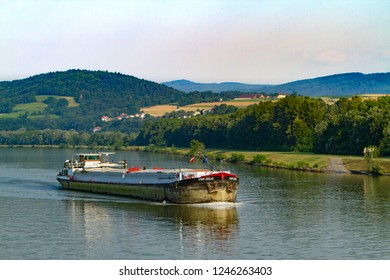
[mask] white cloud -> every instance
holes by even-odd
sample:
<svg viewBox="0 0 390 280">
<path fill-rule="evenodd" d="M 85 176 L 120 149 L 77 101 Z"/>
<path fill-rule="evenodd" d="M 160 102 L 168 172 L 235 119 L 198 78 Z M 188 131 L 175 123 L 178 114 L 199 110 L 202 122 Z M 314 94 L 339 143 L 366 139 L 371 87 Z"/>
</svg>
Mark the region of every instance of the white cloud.
<svg viewBox="0 0 390 280">
<path fill-rule="evenodd" d="M 323 51 L 315 55 L 314 59 L 320 62 L 322 62 L 328 64 L 338 64 L 343 63 L 347 61 L 347 55 L 343 52 L 336 50 L 325 50 L 327 51 Z"/>
</svg>

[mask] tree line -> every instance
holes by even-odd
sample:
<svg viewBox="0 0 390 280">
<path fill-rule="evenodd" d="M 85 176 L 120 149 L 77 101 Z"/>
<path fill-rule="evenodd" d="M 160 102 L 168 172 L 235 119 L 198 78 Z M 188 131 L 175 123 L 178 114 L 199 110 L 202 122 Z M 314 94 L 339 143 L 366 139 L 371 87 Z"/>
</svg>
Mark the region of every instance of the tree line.
<svg viewBox="0 0 390 280">
<path fill-rule="evenodd" d="M 199 116 L 187 119 L 166 119 L 152 120 L 143 124 L 135 141 L 136 145 L 177 146 L 188 146 L 191 140 L 195 139 L 204 143 L 207 147 L 237 149 L 291 151 L 312 152 L 330 154 L 338 154 L 361 155 L 365 146 L 377 146 L 382 156 L 390 155 L 390 120 L 388 116 L 390 112 L 390 97 L 382 97 L 377 100 L 364 100 L 360 97 L 356 96 L 350 99 L 342 98 L 332 106 L 319 99 L 301 96 L 294 94 L 275 102 L 261 102 L 231 114 Z"/>
<path fill-rule="evenodd" d="M 136 136 L 135 134 L 122 133 L 117 131 L 113 132 L 92 133 L 84 132 L 78 132 L 74 130 L 66 130 L 50 129 L 29 131 L 25 129 L 20 129 L 16 131 L 0 131 L 0 143 L 3 145 L 57 145 L 66 148 L 73 148 L 79 146 L 86 146 L 90 148 L 94 148 L 98 146 L 107 146 L 112 148 L 118 150 L 125 146 L 129 146 L 133 144 Z"/>
<path fill-rule="evenodd" d="M 109 146 L 119 149 L 123 146 L 140 145 L 144 146 L 153 145 L 160 147 L 187 147 L 192 140 L 199 141 L 209 148 L 222 148 L 242 150 L 295 151 L 334 154 L 362 155 L 363 149 L 369 146 L 377 146 L 381 156 L 390 156 L 390 96 L 382 97 L 377 100 L 365 100 L 357 96 L 350 98 L 342 98 L 332 105 L 326 103 L 321 99 L 299 96 L 294 94 L 275 102 L 269 101 L 259 103 L 245 108 L 232 110 L 223 105 L 215 109 L 214 114 L 210 114 L 188 118 L 177 118 L 173 116 L 162 118 L 150 118 L 145 121 L 117 122 L 118 128 L 108 131 L 101 131 L 94 133 L 77 129 L 71 126 L 61 130 L 55 127 L 47 128 L 49 121 L 39 129 L 34 129 L 25 124 L 27 128 L 22 128 L 15 131 L 7 130 L 0 131 L 0 144 L 11 145 L 59 145 L 70 147 L 85 145 L 90 147 L 99 146 Z M 80 117 L 80 123 L 86 120 Z"/>
</svg>

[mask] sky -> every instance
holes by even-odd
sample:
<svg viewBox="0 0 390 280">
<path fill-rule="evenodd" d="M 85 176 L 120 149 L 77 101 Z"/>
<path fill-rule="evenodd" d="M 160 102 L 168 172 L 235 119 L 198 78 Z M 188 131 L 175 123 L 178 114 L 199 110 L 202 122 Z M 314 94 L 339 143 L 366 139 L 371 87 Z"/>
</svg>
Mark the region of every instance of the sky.
<svg viewBox="0 0 390 280">
<path fill-rule="evenodd" d="M 238 82 L 256 84 L 279 84 L 304 79 L 349 72 L 375 73 L 390 72 L 390 0 L 245 0 L 165 0 L 0 0 L 0 81 L 21 79 L 38 74 L 73 69 L 100 70 L 121 73 L 157 82 L 185 79 L 197 82 Z"/>
</svg>

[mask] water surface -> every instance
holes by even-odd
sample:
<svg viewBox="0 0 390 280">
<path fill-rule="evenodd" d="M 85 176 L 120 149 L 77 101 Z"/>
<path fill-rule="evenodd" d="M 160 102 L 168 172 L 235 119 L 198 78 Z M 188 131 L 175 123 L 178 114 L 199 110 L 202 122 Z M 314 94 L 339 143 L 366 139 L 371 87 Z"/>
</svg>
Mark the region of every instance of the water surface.
<svg viewBox="0 0 390 280">
<path fill-rule="evenodd" d="M 223 166 L 240 175 L 240 186 L 236 203 L 220 203 L 201 205 L 178 205 L 64 190 L 54 178 L 66 159 L 70 158 L 74 151 L 63 149 L 36 149 L 2 148 L 0 153 L 0 259 L 279 259 L 390 259 L 390 178 L 343 174 L 320 174 L 235 165 Z M 129 165 L 175 168 L 189 166 L 188 158 L 157 154 L 132 152 L 117 152 L 116 159 L 126 159 Z M 204 167 L 199 161 L 196 165 Z"/>
</svg>

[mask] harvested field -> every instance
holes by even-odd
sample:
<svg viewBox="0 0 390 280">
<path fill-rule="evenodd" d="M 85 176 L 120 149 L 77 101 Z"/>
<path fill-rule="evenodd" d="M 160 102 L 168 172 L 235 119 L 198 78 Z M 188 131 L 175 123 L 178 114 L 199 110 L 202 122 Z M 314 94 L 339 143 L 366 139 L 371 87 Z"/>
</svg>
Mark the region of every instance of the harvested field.
<svg viewBox="0 0 390 280">
<path fill-rule="evenodd" d="M 149 114 L 156 117 L 158 116 L 162 116 L 166 113 L 168 113 L 176 110 L 177 106 L 173 105 L 155 105 L 157 106 L 147 107 L 141 108 L 141 112 L 142 110 L 145 114 Z"/>
<path fill-rule="evenodd" d="M 228 105 L 232 105 L 240 108 L 244 108 L 257 103 L 260 101 L 258 100 L 247 100 L 239 101 L 234 100 L 234 101 L 213 102 L 205 103 L 198 103 L 192 104 L 178 108 L 179 110 L 190 111 L 196 111 L 206 109 L 210 109 L 216 106 L 224 104 Z M 155 105 L 157 106 L 147 107 L 141 108 L 141 112 L 142 110 L 145 114 L 149 114 L 152 116 L 162 116 L 166 113 L 169 113 L 176 110 L 177 106 L 173 105 Z"/>
<path fill-rule="evenodd" d="M 369 99 L 377 100 L 379 97 L 388 96 L 390 95 L 388 94 L 383 94 L 377 93 L 379 94 L 360 94 L 359 96 L 366 100 Z"/>
</svg>

